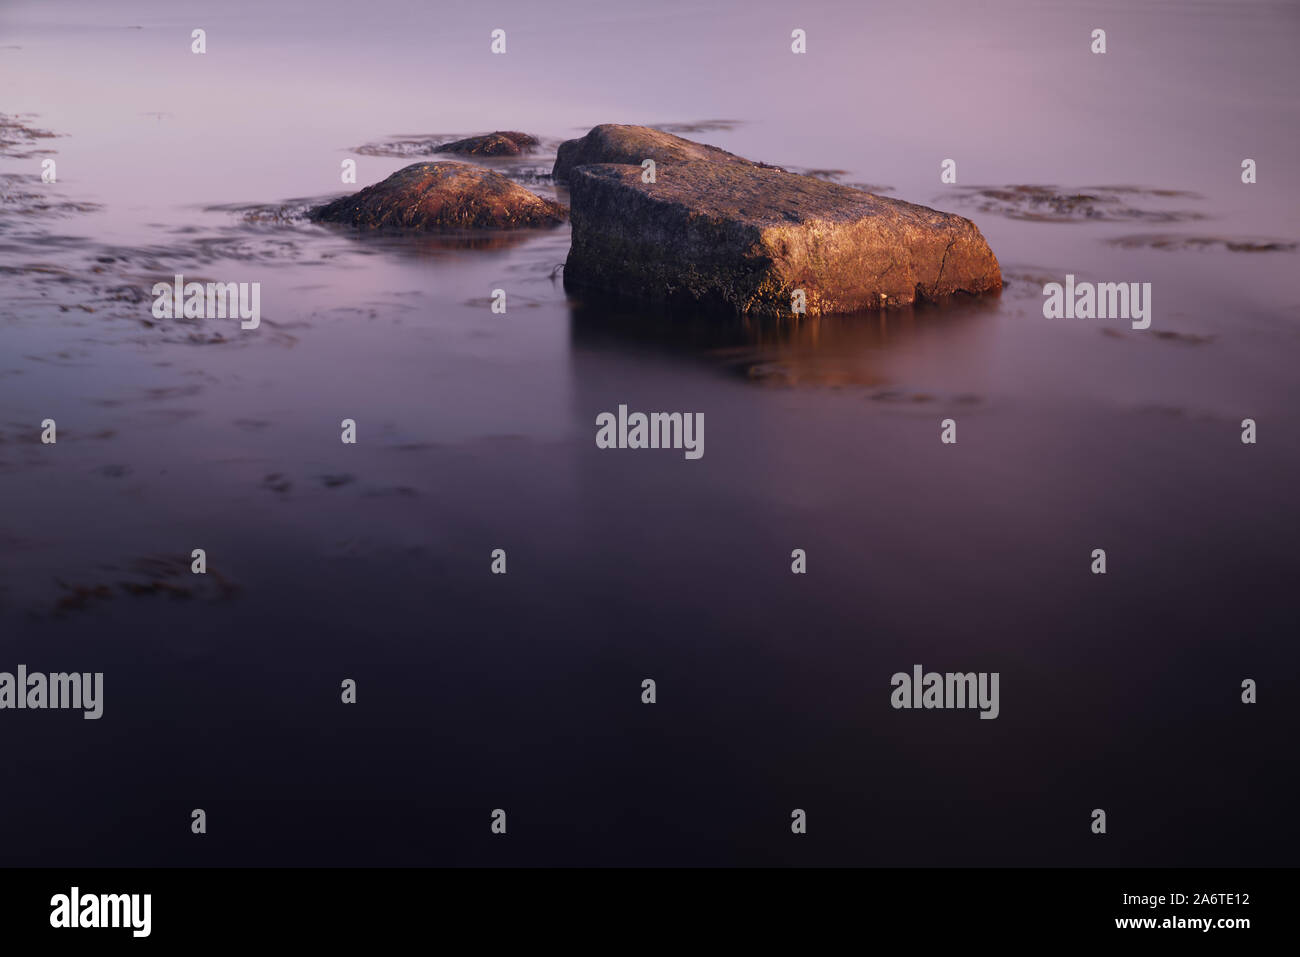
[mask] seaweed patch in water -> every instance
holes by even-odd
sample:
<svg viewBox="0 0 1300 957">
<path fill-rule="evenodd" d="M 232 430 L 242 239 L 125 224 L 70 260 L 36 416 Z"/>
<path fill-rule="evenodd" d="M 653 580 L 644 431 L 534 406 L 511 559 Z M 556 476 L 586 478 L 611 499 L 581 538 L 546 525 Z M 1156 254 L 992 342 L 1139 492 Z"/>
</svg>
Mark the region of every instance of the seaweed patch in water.
<svg viewBox="0 0 1300 957">
<path fill-rule="evenodd" d="M 26 122 L 34 118 L 35 114 L 19 114 L 13 115 L 0 113 L 0 156 L 18 159 L 23 159 L 41 155 L 52 155 L 57 151 L 50 149 L 36 148 L 36 143 L 41 140 L 55 138 L 62 135 L 30 126 Z"/>
<path fill-rule="evenodd" d="M 695 134 L 718 131 L 731 131 L 742 125 L 742 121 L 722 119 L 714 119 L 691 122 L 648 124 L 650 128 L 677 135 L 686 134 Z"/>
<path fill-rule="evenodd" d="M 1160 208 L 1160 202 L 1165 200 L 1199 198 L 1196 194 L 1184 191 L 1125 186 L 1089 187 L 1071 191 L 1056 186 L 1023 184 L 1000 187 L 979 186 L 958 188 L 946 196 L 956 196 L 958 202 L 977 206 L 980 211 L 1019 220 L 1045 222 L 1129 221 L 1180 222 L 1206 218 L 1201 213 L 1184 209 Z"/>
<path fill-rule="evenodd" d="M 54 582 L 61 593 L 54 601 L 53 612 L 57 614 L 87 610 L 99 602 L 111 600 L 117 593 L 135 597 L 166 596 L 174 599 L 213 602 L 229 600 L 237 594 L 240 587 L 218 570 L 208 566 L 205 575 L 193 575 L 189 560 L 170 556 L 147 556 L 131 560 L 121 569 L 114 565 L 104 566 L 106 571 L 119 573 L 112 582 L 69 583 L 56 578 Z"/>
<path fill-rule="evenodd" d="M 1170 251 L 1203 250 L 1217 247 L 1234 252 L 1289 252 L 1297 250 L 1297 242 L 1257 238 L 1253 239 L 1206 236 L 1189 236 L 1165 234 L 1148 234 L 1127 236 L 1110 239 L 1108 243 L 1125 248 L 1148 248 Z"/>
<path fill-rule="evenodd" d="M 25 187 L 33 180 L 31 176 L 8 173 L 0 175 L 0 214 L 28 217 L 48 216 L 60 216 L 97 211 L 103 208 L 101 204 L 60 199 L 45 192 L 35 192 Z M 0 232 L 8 231 L 6 218 L 0 218 Z"/>
</svg>

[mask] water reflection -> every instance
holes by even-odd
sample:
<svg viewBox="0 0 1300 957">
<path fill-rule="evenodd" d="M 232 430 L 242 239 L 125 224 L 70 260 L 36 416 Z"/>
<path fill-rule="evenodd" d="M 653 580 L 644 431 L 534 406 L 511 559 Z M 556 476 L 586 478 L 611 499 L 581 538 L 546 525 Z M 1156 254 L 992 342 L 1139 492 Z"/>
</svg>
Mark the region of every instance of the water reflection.
<svg viewBox="0 0 1300 957">
<path fill-rule="evenodd" d="M 1000 297 L 959 298 L 941 306 L 923 303 L 897 309 L 846 315 L 790 318 L 750 317 L 716 314 L 704 318 L 684 307 L 633 303 L 606 294 L 583 291 L 569 296 L 571 341 L 576 349 L 615 352 L 641 357 L 651 354 L 705 363 L 738 378 L 771 386 L 880 386 L 889 382 L 888 355 L 930 337 L 964 336 L 999 312 Z"/>
</svg>

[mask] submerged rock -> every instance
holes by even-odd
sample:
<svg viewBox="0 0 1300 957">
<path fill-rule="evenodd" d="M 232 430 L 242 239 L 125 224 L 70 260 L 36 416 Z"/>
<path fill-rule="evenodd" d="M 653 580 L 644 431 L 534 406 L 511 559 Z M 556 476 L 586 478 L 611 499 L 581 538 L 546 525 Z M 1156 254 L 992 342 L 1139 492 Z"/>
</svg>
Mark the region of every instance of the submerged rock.
<svg viewBox="0 0 1300 957">
<path fill-rule="evenodd" d="M 656 183 L 643 183 L 639 167 L 624 165 L 589 165 L 573 168 L 570 179 L 572 245 L 565 269 L 565 283 L 661 301 L 682 301 L 725 308 L 740 314 L 790 316 L 794 290 L 804 290 L 807 315 L 842 313 L 1001 289 L 1002 281 L 998 261 L 975 225 L 962 217 L 805 176 L 743 162 L 692 162 L 671 165 L 658 172 Z"/>
<path fill-rule="evenodd" d="M 604 124 L 595 127 L 582 138 L 565 141 L 558 149 L 552 176 L 557 180 L 567 180 L 575 167 L 593 164 L 625 164 L 640 167 L 644 160 L 653 159 L 658 166 L 693 161 L 706 161 L 760 168 L 776 168 L 752 161 L 715 147 L 699 143 L 651 127 L 610 124 Z"/>
<path fill-rule="evenodd" d="M 564 208 L 555 202 L 540 197 L 498 173 L 467 164 L 454 162 L 428 162 L 409 165 L 381 182 L 312 210 L 309 214 L 311 220 L 340 223 L 362 228 L 398 228 L 417 229 L 440 228 L 508 228 L 547 226 L 561 222 L 565 216 Z"/>
</svg>

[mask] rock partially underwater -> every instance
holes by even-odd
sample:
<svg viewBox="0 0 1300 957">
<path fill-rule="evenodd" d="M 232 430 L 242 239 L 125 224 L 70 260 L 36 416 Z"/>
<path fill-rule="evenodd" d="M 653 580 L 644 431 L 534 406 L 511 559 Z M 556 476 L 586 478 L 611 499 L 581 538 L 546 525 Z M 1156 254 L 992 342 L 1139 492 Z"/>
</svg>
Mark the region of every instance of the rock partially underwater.
<svg viewBox="0 0 1300 957">
<path fill-rule="evenodd" d="M 355 151 L 364 155 L 393 156 L 410 156 L 444 154 L 456 154 L 486 157 L 518 157 L 532 152 L 540 146 L 540 140 L 533 135 L 517 131 L 496 131 L 491 133 L 448 141 L 444 137 L 434 136 L 393 138 L 383 142 L 366 144 Z"/>
<path fill-rule="evenodd" d="M 383 180 L 356 193 L 311 210 L 307 216 L 314 221 L 338 223 L 365 229 L 393 228 L 398 229 L 499 229 L 550 226 L 564 221 L 566 211 L 559 204 L 535 194 L 498 173 L 459 162 L 428 162 L 409 165 Z"/>
<path fill-rule="evenodd" d="M 569 172 L 573 240 L 565 271 L 565 283 L 658 301 L 684 301 L 750 315 L 790 316 L 795 290 L 803 290 L 807 315 L 840 313 L 944 299 L 958 293 L 979 294 L 1002 288 L 998 261 L 975 225 L 962 217 L 725 155 L 731 160 L 675 162 L 657 171 L 655 183 L 644 183 L 639 165 L 575 165 Z"/>
<path fill-rule="evenodd" d="M 538 138 L 528 134 L 515 131 L 498 131 L 484 135 L 466 138 L 441 145 L 436 152 L 491 157 L 508 156 L 518 156 L 533 151 L 539 144 Z"/>
<path fill-rule="evenodd" d="M 698 143 L 670 133 L 648 127 L 611 124 L 603 124 L 595 127 L 581 138 L 566 141 L 559 146 L 552 176 L 558 181 L 568 180 L 573 169 L 584 165 L 614 163 L 640 167 L 644 160 L 653 159 L 657 166 L 694 161 L 704 161 L 758 168 L 771 168 L 712 146 Z"/>
</svg>

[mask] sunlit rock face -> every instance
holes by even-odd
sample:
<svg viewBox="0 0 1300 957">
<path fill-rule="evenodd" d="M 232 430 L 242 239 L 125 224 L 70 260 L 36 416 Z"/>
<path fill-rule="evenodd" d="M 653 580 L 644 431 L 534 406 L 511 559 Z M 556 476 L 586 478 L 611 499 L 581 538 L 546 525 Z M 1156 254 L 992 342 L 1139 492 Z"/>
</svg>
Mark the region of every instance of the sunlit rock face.
<svg viewBox="0 0 1300 957">
<path fill-rule="evenodd" d="M 797 297 L 808 315 L 852 312 L 996 291 L 1003 284 L 997 259 L 975 225 L 962 217 L 737 159 L 733 162 L 689 161 L 660 167 L 651 183 L 635 165 L 581 165 L 569 171 L 573 242 L 565 269 L 565 282 L 575 288 L 593 288 L 654 301 L 683 301 L 748 315 L 790 316 Z"/>
</svg>

